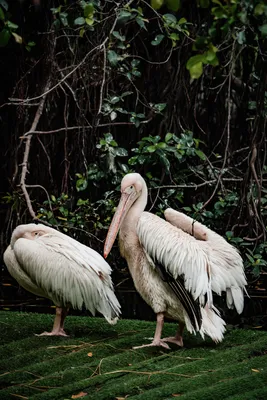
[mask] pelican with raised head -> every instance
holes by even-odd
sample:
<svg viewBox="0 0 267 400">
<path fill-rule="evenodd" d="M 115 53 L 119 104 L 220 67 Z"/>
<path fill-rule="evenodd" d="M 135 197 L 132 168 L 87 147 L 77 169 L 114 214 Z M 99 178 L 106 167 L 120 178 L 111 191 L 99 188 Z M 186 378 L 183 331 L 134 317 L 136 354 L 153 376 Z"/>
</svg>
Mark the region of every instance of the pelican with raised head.
<svg viewBox="0 0 267 400">
<path fill-rule="evenodd" d="M 120 305 L 114 293 L 111 277 L 111 269 L 109 265 L 99 253 L 70 237 L 42 224 L 27 224 L 17 226 L 12 234 L 11 241 L 4 254 L 4 261 L 10 274 L 22 287 L 33 294 L 51 299 L 56 306 L 56 315 L 52 332 L 44 332 L 40 335 L 48 335 L 67 336 L 64 330 L 64 321 L 70 307 L 81 309 L 83 305 L 94 315 L 96 311 L 101 312 L 110 324 L 116 323 L 120 313 Z"/>
<path fill-rule="evenodd" d="M 108 256 L 119 230 L 119 245 L 121 254 L 126 260 L 136 288 L 142 297 L 152 308 L 157 316 L 157 323 L 154 338 L 151 344 L 141 346 L 162 346 L 169 349 L 167 342 L 172 342 L 183 347 L 183 339 L 182 334 L 185 326 L 192 333 L 199 332 L 203 338 L 207 334 L 216 342 L 221 342 L 225 329 L 225 322 L 220 316 L 218 311 L 213 304 L 212 292 L 219 294 L 226 292 L 227 304 L 229 308 L 235 307 L 239 314 L 243 309 L 246 280 L 242 260 L 237 250 L 217 234 L 205 226 L 182 213 L 169 208 L 164 213 L 166 220 L 148 212 L 144 212 L 147 202 L 147 187 L 143 178 L 138 173 L 130 173 L 123 178 L 121 184 L 121 198 L 107 235 L 104 248 L 104 258 Z M 164 316 L 178 321 L 179 325 L 176 336 L 167 338 L 161 338 L 164 321 Z"/>
</svg>

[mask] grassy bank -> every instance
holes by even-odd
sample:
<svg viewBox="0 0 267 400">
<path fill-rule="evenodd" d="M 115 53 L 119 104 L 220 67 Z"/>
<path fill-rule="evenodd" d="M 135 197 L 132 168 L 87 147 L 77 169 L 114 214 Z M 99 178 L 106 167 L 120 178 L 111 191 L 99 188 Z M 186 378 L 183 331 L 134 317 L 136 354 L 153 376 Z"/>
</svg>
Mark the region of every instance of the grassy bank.
<svg viewBox="0 0 267 400">
<path fill-rule="evenodd" d="M 173 345 L 170 351 L 157 348 L 132 349 L 133 345 L 148 343 L 148 338 L 154 335 L 155 323 L 130 320 L 120 320 L 116 326 L 110 326 L 103 318 L 68 317 L 66 321 L 66 331 L 70 334 L 70 338 L 38 337 L 32 335 L 52 328 L 53 315 L 1 311 L 0 316 L 1 341 L 0 358 L 0 399 L 64 400 L 76 398 L 104 400 L 109 399 L 140 399 L 144 400 L 171 399 L 178 397 L 183 399 L 198 400 L 242 399 L 259 400 L 267 398 L 267 332 L 252 330 L 232 330 L 227 333 L 223 342 L 217 346 L 210 340 L 204 341 L 199 337 L 186 334 L 184 340 L 185 346 L 182 350 Z M 176 328 L 176 324 L 165 324 L 164 335 L 172 335 Z"/>
</svg>

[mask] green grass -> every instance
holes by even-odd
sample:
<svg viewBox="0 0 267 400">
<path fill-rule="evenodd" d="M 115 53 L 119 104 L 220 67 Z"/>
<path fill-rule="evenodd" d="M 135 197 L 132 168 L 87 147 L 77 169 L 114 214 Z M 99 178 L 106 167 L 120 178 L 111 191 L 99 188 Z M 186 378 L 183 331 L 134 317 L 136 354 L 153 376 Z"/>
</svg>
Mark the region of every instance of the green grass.
<svg viewBox="0 0 267 400">
<path fill-rule="evenodd" d="M 159 348 L 146 348 L 133 350 L 131 346 L 149 342 L 147 338 L 153 336 L 156 323 L 130 320 L 120 320 L 117 325 L 111 326 L 102 318 L 93 318 L 69 316 L 66 321 L 66 331 L 70 334 L 70 338 L 38 337 L 32 335 L 52 328 L 53 315 L 1 311 L 0 316 L 1 343 L 0 354 L 0 400 L 21 399 L 44 400 L 67 400 L 86 393 L 81 399 L 109 400 L 119 398 L 150 400 L 175 399 L 176 397 L 193 400 L 218 400 L 222 399 L 235 400 L 259 400 L 267 398 L 267 332 L 252 330 L 232 330 L 226 333 L 224 342 L 216 346 L 211 340 L 203 341 L 200 337 L 186 334 L 184 338 L 185 347 L 181 349 L 173 345 L 170 351 Z M 167 323 L 164 328 L 164 335 L 172 335 L 176 328 L 175 324 Z"/>
</svg>

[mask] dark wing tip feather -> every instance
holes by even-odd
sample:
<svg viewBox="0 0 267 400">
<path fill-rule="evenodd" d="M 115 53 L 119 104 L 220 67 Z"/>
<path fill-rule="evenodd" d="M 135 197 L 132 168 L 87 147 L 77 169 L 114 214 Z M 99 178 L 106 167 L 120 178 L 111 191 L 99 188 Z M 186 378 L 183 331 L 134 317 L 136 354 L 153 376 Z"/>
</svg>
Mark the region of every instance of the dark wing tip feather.
<svg viewBox="0 0 267 400">
<path fill-rule="evenodd" d="M 185 288 L 183 279 L 180 277 L 174 278 L 161 264 L 155 263 L 158 272 L 162 280 L 168 284 L 183 306 L 188 315 L 189 318 L 192 325 L 197 332 L 200 328 L 202 323 L 202 318 L 201 314 L 200 305 L 194 300 L 192 295 Z"/>
</svg>

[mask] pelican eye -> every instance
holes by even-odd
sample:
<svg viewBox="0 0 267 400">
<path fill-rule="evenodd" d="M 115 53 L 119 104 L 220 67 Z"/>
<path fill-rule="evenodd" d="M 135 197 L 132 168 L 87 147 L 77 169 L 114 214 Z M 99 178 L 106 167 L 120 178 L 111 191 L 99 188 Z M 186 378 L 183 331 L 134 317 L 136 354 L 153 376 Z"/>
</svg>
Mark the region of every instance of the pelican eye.
<svg viewBox="0 0 267 400">
<path fill-rule="evenodd" d="M 130 189 L 133 189 L 133 185 L 132 186 L 131 184 Z"/>
</svg>

